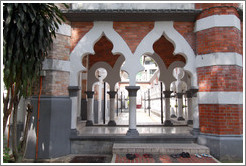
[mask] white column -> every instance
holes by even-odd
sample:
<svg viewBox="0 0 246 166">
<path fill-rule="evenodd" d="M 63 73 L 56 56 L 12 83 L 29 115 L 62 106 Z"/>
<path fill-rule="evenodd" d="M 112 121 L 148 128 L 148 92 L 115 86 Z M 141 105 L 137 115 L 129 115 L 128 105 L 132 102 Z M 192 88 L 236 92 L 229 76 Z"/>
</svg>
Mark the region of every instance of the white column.
<svg viewBox="0 0 246 166">
<path fill-rule="evenodd" d="M 199 112 L 198 103 L 198 99 L 197 95 L 198 89 L 191 89 L 193 97 L 192 96 L 192 101 L 193 117 L 193 134 L 195 135 L 199 134 L 200 130 L 199 121 Z"/>
<path fill-rule="evenodd" d="M 110 95 L 110 121 L 108 122 L 108 126 L 116 126 L 115 117 L 115 96 L 117 92 L 113 91 L 108 91 L 110 92 L 106 92 Z"/>
<path fill-rule="evenodd" d="M 170 99 L 172 91 L 165 91 L 163 92 L 165 96 L 165 117 L 164 126 L 173 126 L 173 124 L 170 119 Z"/>
<path fill-rule="evenodd" d="M 128 136 L 138 136 L 139 134 L 136 128 L 136 101 L 137 91 L 141 88 L 138 86 L 126 86 L 128 87 L 124 87 L 128 90 L 129 94 L 129 129 L 126 134 Z"/>
<path fill-rule="evenodd" d="M 182 99 L 183 94 L 181 93 L 177 93 L 178 101 L 178 121 L 184 121 L 185 119 L 183 117 L 183 97 Z"/>
<path fill-rule="evenodd" d="M 77 119 L 78 105 L 78 92 L 81 88 L 78 86 L 69 86 L 68 89 L 69 91 L 69 95 L 72 102 L 71 109 L 72 110 L 71 113 L 71 128 L 73 131 L 71 132 L 76 132 L 77 123 Z"/>
<path fill-rule="evenodd" d="M 93 108 L 94 102 L 93 98 L 94 92 L 92 91 L 86 91 L 87 97 L 87 119 L 86 126 L 91 126 L 93 125 L 93 121 L 94 117 L 92 116 L 94 116 L 93 112 L 94 112 Z"/>
</svg>

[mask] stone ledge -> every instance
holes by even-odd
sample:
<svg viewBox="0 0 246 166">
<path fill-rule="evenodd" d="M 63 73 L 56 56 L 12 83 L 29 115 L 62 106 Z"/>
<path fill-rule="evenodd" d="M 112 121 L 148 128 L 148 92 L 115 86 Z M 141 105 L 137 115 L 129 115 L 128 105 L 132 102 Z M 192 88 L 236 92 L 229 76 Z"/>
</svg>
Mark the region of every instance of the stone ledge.
<svg viewBox="0 0 246 166">
<path fill-rule="evenodd" d="M 205 146 L 203 146 L 196 144 L 136 144 L 129 144 L 115 143 L 113 146 L 113 153 L 160 153 L 169 154 L 187 152 L 191 154 L 202 153 L 204 153 L 209 154 L 210 152 L 209 148 Z"/>
</svg>

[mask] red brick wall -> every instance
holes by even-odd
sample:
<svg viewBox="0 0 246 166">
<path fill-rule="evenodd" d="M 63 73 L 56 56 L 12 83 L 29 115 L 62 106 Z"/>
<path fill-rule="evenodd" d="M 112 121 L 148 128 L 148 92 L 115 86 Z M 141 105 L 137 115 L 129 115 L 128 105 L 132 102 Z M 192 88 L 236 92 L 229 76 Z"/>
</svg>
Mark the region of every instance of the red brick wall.
<svg viewBox="0 0 246 166">
<path fill-rule="evenodd" d="M 243 134 L 243 105 L 228 105 L 208 104 L 200 104 L 199 107 L 199 111 L 200 129 L 202 133 L 207 133 L 225 135 L 236 134 Z"/>
<path fill-rule="evenodd" d="M 230 6 L 239 7 L 239 4 L 237 3 L 195 3 L 195 8 L 198 9 L 207 9 L 212 7 L 221 6 Z"/>
<path fill-rule="evenodd" d="M 196 18 L 199 19 L 209 16 L 214 15 L 231 15 L 233 14 L 239 17 L 239 15 L 236 9 L 239 5 L 235 3 L 204 3 L 200 4 L 197 4 L 195 5 L 196 9 L 203 9 L 202 13 Z"/>
<path fill-rule="evenodd" d="M 46 71 L 46 76 L 42 78 L 42 86 L 41 95 L 48 96 L 69 96 L 68 88 L 69 84 L 69 72 L 59 71 Z M 35 85 L 34 84 L 33 95 L 39 95 L 39 91 L 40 85 L 39 86 L 39 81 L 38 79 Z"/>
<path fill-rule="evenodd" d="M 95 53 L 94 55 L 90 54 L 89 57 L 89 70 L 95 63 L 100 62 L 105 62 L 107 63 L 113 68 L 117 60 L 117 59 L 121 56 L 117 54 L 115 55 L 112 54 L 113 44 L 104 36 L 102 36 L 99 40 L 99 41 L 95 43 L 94 48 Z"/>
<path fill-rule="evenodd" d="M 72 51 L 77 44 L 84 35 L 93 27 L 93 23 L 91 22 L 72 22 L 71 25 L 72 30 L 71 39 L 71 47 L 70 51 Z"/>
<path fill-rule="evenodd" d="M 167 68 L 168 68 L 170 64 L 171 64 L 175 61 L 181 61 L 185 63 L 186 62 L 185 58 L 181 55 L 178 54 L 176 55 L 173 54 L 174 50 L 174 47 L 172 43 L 167 40 L 164 36 L 161 36 L 160 39 L 159 39 L 153 44 L 153 48 L 155 52 L 159 55 L 165 64 Z"/>
<path fill-rule="evenodd" d="M 243 68 L 238 66 L 209 66 L 205 67 L 197 68 L 198 82 L 199 86 L 199 90 L 200 92 L 219 91 L 243 91 Z"/>
<path fill-rule="evenodd" d="M 154 26 L 154 22 L 114 22 L 114 24 L 113 26 L 116 32 L 118 32 L 127 44 L 133 53 L 134 53 L 137 47 L 143 38 L 152 30 Z"/>
<path fill-rule="evenodd" d="M 186 40 L 190 45 L 194 52 L 195 54 L 196 52 L 196 37 L 194 31 L 194 22 L 174 22 L 174 27 Z"/>
<path fill-rule="evenodd" d="M 52 50 L 50 50 L 47 56 L 47 58 L 52 59 L 63 60 L 67 61 L 69 60 L 70 48 L 70 37 L 68 36 L 63 35 L 59 34 L 56 34 L 56 38 L 53 39 Z"/>
<path fill-rule="evenodd" d="M 196 35 L 197 36 L 196 41 L 197 51 L 196 51 L 198 55 L 205 54 L 207 54 L 217 52 L 236 52 L 240 54 L 242 54 L 242 50 L 240 47 L 239 41 L 241 40 L 240 33 L 240 32 L 237 28 L 229 27 L 215 27 L 213 28 L 207 29 L 197 32 Z"/>
<path fill-rule="evenodd" d="M 243 128 L 243 104 L 199 104 L 199 111 L 200 129 L 202 133 L 206 133 L 223 135 L 228 134 L 242 134 Z M 222 65 L 220 66 L 209 66 L 197 68 L 198 80 L 199 88 L 199 92 L 243 92 L 243 68 L 239 66 L 231 65 Z M 207 29 L 203 30 L 196 33 L 196 51 L 198 55 L 207 56 L 212 56 L 210 55 L 203 55 L 206 54 L 221 52 L 233 52 L 237 53 L 242 54 L 242 34 L 237 28 L 231 27 L 214 27 Z M 199 19 L 209 16 L 214 15 L 219 15 L 234 14 L 238 17 L 238 14 L 235 8 L 230 6 L 238 6 L 234 4 L 196 4 L 196 8 L 200 8 L 205 9 L 200 16 L 196 17 Z M 230 7 L 221 7 L 209 8 L 216 6 L 224 6 L 227 5 Z"/>
</svg>

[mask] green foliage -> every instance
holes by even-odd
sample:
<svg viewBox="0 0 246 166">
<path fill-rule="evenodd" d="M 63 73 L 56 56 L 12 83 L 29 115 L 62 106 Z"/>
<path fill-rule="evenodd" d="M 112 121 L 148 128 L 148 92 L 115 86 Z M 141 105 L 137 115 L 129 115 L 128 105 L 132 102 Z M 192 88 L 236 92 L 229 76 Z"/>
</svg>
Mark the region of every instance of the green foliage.
<svg viewBox="0 0 246 166">
<path fill-rule="evenodd" d="M 4 43 L 3 52 L 4 76 L 4 82 L 7 89 L 9 89 L 13 84 L 17 84 L 16 92 L 15 93 L 25 97 L 31 94 L 31 90 L 32 84 L 39 74 L 41 68 L 42 62 L 49 49 L 52 42 L 53 42 L 52 37 L 55 37 L 55 32 L 58 27 L 58 24 L 61 24 L 64 20 L 62 14 L 55 4 L 49 3 L 4 3 L 3 12 L 3 28 L 4 26 L 3 35 Z"/>
<path fill-rule="evenodd" d="M 11 162 L 11 158 L 9 153 L 10 149 L 6 147 L 4 147 L 3 152 L 3 162 L 5 163 L 9 163 L 10 160 Z"/>
</svg>

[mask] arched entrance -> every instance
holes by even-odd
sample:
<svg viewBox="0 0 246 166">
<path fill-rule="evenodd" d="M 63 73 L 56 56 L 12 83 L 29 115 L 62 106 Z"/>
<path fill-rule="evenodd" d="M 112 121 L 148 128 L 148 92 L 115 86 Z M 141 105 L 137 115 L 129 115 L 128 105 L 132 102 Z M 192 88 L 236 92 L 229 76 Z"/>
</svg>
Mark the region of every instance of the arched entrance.
<svg viewBox="0 0 246 166">
<path fill-rule="evenodd" d="M 172 74 L 173 69 L 176 67 L 183 67 L 190 75 L 190 87 L 196 87 L 197 83 L 196 78 L 195 63 L 195 57 L 194 53 L 186 41 L 173 27 L 173 22 L 162 22 L 155 22 L 155 26 L 153 30 L 147 34 L 138 46 L 134 53 L 131 52 L 122 38 L 116 33 L 112 27 L 112 22 L 94 22 L 94 26 L 79 42 L 71 54 L 71 68 L 70 85 L 80 85 L 80 79 L 75 75 L 81 70 L 85 70 L 82 64 L 78 65 L 79 61 L 86 55 L 89 55 L 89 59 L 95 55 L 93 64 L 90 60 L 89 64 L 87 88 L 87 96 L 88 100 L 93 99 L 93 94 L 91 86 L 95 78 L 90 76 L 100 67 L 107 69 L 108 75 L 104 80 L 110 84 L 110 90 L 111 94 L 110 98 L 112 105 L 116 104 L 112 100 L 115 99 L 116 90 L 115 87 L 116 83 L 120 81 L 120 70 L 123 70 L 127 72 L 129 76 L 129 82 L 130 90 L 128 87 L 129 95 L 129 111 L 135 116 L 134 110 L 136 109 L 136 96 L 138 88 L 136 86 L 136 76 L 140 71 L 144 70 L 142 65 L 139 62 L 142 55 L 148 56 L 155 60 L 160 69 L 160 74 L 159 81 L 163 82 L 164 94 L 166 91 L 165 98 L 165 102 L 168 103 L 168 90 L 170 93 L 170 85 L 175 79 Z M 166 103 L 165 112 L 165 124 L 170 124 L 170 105 Z M 76 113 L 77 107 L 76 109 L 77 95 L 72 99 L 73 103 L 72 111 Z M 92 107 L 93 102 L 87 102 L 87 111 L 89 114 L 93 112 Z M 131 126 L 133 126 L 134 132 L 136 129 L 136 119 L 129 117 Z M 110 105 L 111 113 L 110 117 L 113 117 L 114 111 L 114 107 Z M 76 128 L 76 123 L 74 119 L 72 119 L 72 127 Z M 94 121 L 88 117 L 86 121 L 93 121 L 87 124 L 93 124 Z M 162 45 L 168 45 L 169 43 L 170 47 L 162 47 Z M 198 123 L 194 123 L 196 124 L 195 128 L 199 128 Z M 198 120 L 197 113 L 194 119 Z M 123 64 L 122 68 L 119 67 Z"/>
</svg>

